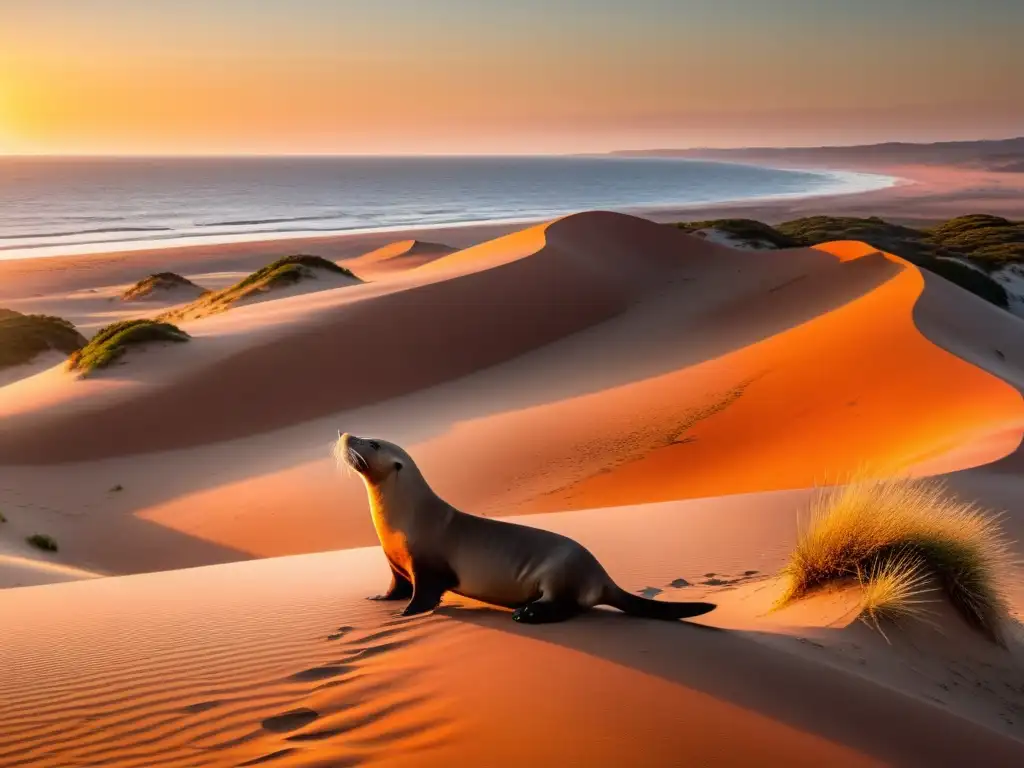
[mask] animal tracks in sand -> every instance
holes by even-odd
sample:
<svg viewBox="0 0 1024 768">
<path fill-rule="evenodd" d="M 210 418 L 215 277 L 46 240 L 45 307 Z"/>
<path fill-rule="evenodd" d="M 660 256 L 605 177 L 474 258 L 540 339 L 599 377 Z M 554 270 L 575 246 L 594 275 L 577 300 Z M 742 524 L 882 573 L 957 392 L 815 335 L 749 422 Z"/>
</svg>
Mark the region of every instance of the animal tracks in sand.
<svg viewBox="0 0 1024 768">
<path fill-rule="evenodd" d="M 382 628 L 362 630 L 347 625 L 326 636 L 337 659 L 290 674 L 288 682 L 314 684 L 293 700 L 294 707 L 262 719 L 257 742 L 263 751 L 238 765 L 244 766 L 265 764 L 353 766 L 369 762 L 383 750 L 417 752 L 443 742 L 454 726 L 448 717 L 437 710 L 437 696 L 424 685 L 417 669 L 391 657 L 393 653 L 411 645 L 428 633 L 433 636 L 442 629 L 436 620 L 426 617 L 416 620 L 385 621 Z"/>
<path fill-rule="evenodd" d="M 102 676 L 83 667 L 77 684 L 55 696 L 45 689 L 30 695 L 6 721 L 0 735 L 0 764 L 6 768 L 110 764 L 114 761 L 121 768 L 168 766 L 355 766 L 372 762 L 383 753 L 417 753 L 447 742 L 455 727 L 441 696 L 422 675 L 422 655 L 402 652 L 422 639 L 443 636 L 449 623 L 431 618 L 392 620 L 374 610 L 360 613 L 358 626 L 345 625 L 328 632 L 309 632 L 310 626 L 275 627 L 240 644 L 226 634 L 220 646 L 180 643 L 159 652 L 138 651 L 149 665 L 130 674 Z"/>
<path fill-rule="evenodd" d="M 664 587 L 658 587 L 648 586 L 635 592 L 642 596 L 651 600 L 669 588 L 676 589 L 699 586 L 720 587 L 727 587 L 731 588 L 764 577 L 759 570 L 746 570 L 737 575 L 719 574 L 714 572 L 704 573 L 702 581 L 692 582 L 682 577 L 674 579 Z"/>
</svg>

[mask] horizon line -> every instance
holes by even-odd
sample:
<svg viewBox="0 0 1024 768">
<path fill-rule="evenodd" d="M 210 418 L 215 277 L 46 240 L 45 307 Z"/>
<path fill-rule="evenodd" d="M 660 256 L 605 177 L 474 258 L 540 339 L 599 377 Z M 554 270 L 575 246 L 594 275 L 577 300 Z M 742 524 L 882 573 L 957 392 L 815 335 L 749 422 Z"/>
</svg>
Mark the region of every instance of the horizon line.
<svg viewBox="0 0 1024 768">
<path fill-rule="evenodd" d="M 475 153 L 441 152 L 178 152 L 138 152 L 116 153 L 90 152 L 0 152 L 0 159 L 22 158 L 41 159 L 228 159 L 252 158 L 281 159 L 306 158 L 415 158 L 546 157 L 601 156 L 625 153 L 687 152 L 779 151 L 794 150 L 867 148 L 891 145 L 924 146 L 1024 141 L 1024 135 L 1013 135 L 997 139 L 968 139 L 929 141 L 903 141 L 895 140 L 867 143 L 849 144 L 779 145 L 742 145 L 726 147 L 700 146 L 666 146 L 642 148 L 623 148 L 588 151 L 483 152 Z"/>
</svg>

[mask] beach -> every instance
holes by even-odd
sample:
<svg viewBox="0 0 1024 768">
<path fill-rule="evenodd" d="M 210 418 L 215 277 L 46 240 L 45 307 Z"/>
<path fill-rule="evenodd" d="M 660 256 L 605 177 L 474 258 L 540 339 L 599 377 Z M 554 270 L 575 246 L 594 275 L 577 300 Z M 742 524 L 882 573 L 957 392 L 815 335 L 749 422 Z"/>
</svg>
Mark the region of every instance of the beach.
<svg viewBox="0 0 1024 768">
<path fill-rule="evenodd" d="M 499 223 L 478 223 L 385 229 L 381 231 L 291 238 L 284 236 L 238 242 L 190 245 L 170 245 L 156 241 L 149 247 L 104 252 L 101 245 L 83 246 L 83 253 L 73 255 L 0 259 L 0 298 L 20 298 L 42 294 L 52 288 L 59 291 L 88 289 L 95 280 L 89 273 L 98 269 L 103 280 L 131 282 L 139 272 L 166 270 L 183 272 L 201 267 L 206 273 L 248 271 L 263 264 L 265 259 L 289 251 L 310 251 L 335 260 L 351 259 L 378 247 L 410 238 L 463 248 L 522 228 L 532 221 L 517 220 Z M 685 206 L 625 206 L 622 211 L 660 222 L 739 217 L 774 223 L 810 215 L 878 216 L 896 223 L 924 225 L 972 212 L 985 212 L 1012 218 L 1024 217 L 1024 184 L 1019 173 L 1000 173 L 949 167 L 882 164 L 861 166 L 849 170 L 895 179 L 892 185 L 873 190 L 834 195 L 808 195 L 782 199 Z"/>
<path fill-rule="evenodd" d="M 1009 539 L 1024 541 L 1024 488 L 1020 452 L 1024 423 L 1024 321 L 894 254 L 852 241 L 767 252 L 733 249 L 664 224 L 739 216 L 772 223 L 812 214 L 855 215 L 919 224 L 977 211 L 1024 218 L 1022 176 L 953 168 L 886 166 L 850 170 L 895 176 L 901 183 L 869 192 L 706 206 L 582 212 L 550 219 L 0 260 L 0 307 L 69 319 L 86 337 L 115 320 L 168 317 L 188 335 L 187 343 L 144 345 L 104 370 L 77 377 L 58 355 L 42 356 L 0 385 L 0 613 L 12 619 L 0 626 L 0 765 L 651 765 L 1018 765 L 1024 758 L 1024 583 L 1011 578 L 1006 648 L 988 642 L 941 603 L 930 620 L 884 633 L 861 618 L 856 590 L 832 590 L 776 611 L 784 569 L 815 487 L 861 472 L 942 479 L 954 493 L 999 512 Z M 438 495 L 464 511 L 557 531 L 585 544 L 625 590 L 663 600 L 709 600 L 719 608 L 690 622 L 654 622 L 601 609 L 560 625 L 519 626 L 507 612 L 451 595 L 428 617 L 396 618 L 396 605 L 364 600 L 387 587 L 388 573 L 359 478 L 330 455 L 339 431 L 391 440 L 407 448 Z M 306 265 L 300 281 L 255 292 L 213 310 L 203 297 L 230 289 L 280 256 L 312 254 L 354 274 L 351 280 Z M 174 272 L 195 285 L 128 302 L 123 295 L 137 280 Z M 39 552 L 24 539 L 42 532 L 56 539 L 59 552 Z"/>
</svg>

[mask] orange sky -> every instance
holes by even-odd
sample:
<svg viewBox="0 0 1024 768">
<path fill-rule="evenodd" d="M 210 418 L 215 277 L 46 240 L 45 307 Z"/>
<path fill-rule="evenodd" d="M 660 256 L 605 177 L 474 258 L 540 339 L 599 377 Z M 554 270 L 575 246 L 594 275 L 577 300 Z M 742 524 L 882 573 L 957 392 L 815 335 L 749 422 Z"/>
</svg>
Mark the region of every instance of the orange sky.
<svg viewBox="0 0 1024 768">
<path fill-rule="evenodd" d="M 1024 132 L 1024 99 L 1008 95 L 1024 93 L 1024 54 L 1007 21 L 1024 16 L 1015 4 L 985 0 L 968 16 L 942 0 L 907 0 L 898 7 L 920 6 L 921 17 L 892 16 L 891 4 L 867 0 L 815 14 L 800 0 L 780 0 L 767 9 L 753 0 L 639 0 L 632 2 L 565 0 L 552 10 L 539 0 L 523 0 L 514 7 L 463 0 L 357 2 L 353 0 L 223 0 L 209 3 L 111 0 L 0 0 L 0 153 L 264 153 L 569 152 L 652 146 L 852 143 L 893 139 L 914 140 L 997 137 Z M 1000 7 L 1004 21 L 976 10 Z"/>
</svg>

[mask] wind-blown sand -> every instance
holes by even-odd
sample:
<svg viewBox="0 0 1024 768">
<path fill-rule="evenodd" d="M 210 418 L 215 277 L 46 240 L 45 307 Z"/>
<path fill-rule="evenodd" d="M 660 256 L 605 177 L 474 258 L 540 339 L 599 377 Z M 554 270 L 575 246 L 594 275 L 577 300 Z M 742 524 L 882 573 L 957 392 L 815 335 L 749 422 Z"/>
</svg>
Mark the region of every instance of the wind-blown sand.
<svg viewBox="0 0 1024 768">
<path fill-rule="evenodd" d="M 3 677 L 0 681 L 0 764 L 277 765 L 627 764 L 1012 765 L 1024 760 L 1024 686 L 1019 643 L 998 651 L 942 616 L 945 633 L 908 634 L 892 645 L 859 622 L 842 594 L 768 616 L 774 574 L 794 541 L 796 515 L 813 485 L 870 465 L 875 472 L 947 473 L 954 487 L 1006 510 L 1010 536 L 1024 535 L 1018 450 L 1024 425 L 1022 321 L 895 257 L 855 242 L 768 253 L 733 250 L 636 217 L 589 212 L 526 228 L 461 250 L 420 252 L 406 242 L 368 255 L 365 241 L 343 245 L 350 260 L 389 265 L 368 283 L 273 299 L 181 324 L 191 343 L 129 352 L 123 365 L 82 381 L 54 367 L 0 388 L 0 535 L 2 584 L 113 574 L 145 574 L 1 591 Z M 571 534 L 593 550 L 623 586 L 676 600 L 704 596 L 723 605 L 694 626 L 654 623 L 603 612 L 555 627 L 521 627 L 504 612 L 452 602 L 428 618 L 395 620 L 394 605 L 366 603 L 388 580 L 359 481 L 336 469 L 327 451 L 338 429 L 387 437 L 408 447 L 440 495 L 469 512 L 505 516 Z M 112 291 L 125 280 L 125 261 L 103 257 L 54 269 L 50 285 L 34 266 L 8 272 L 66 317 L 91 318 L 80 291 Z M 185 276 L 208 288 L 202 275 L 252 267 L 227 247 Z M 54 536 L 61 551 L 45 557 L 22 542 L 37 530 Z M 302 554 L 296 557 L 174 571 L 242 559 Z M 193 256 L 164 253 L 175 272 Z"/>
</svg>

